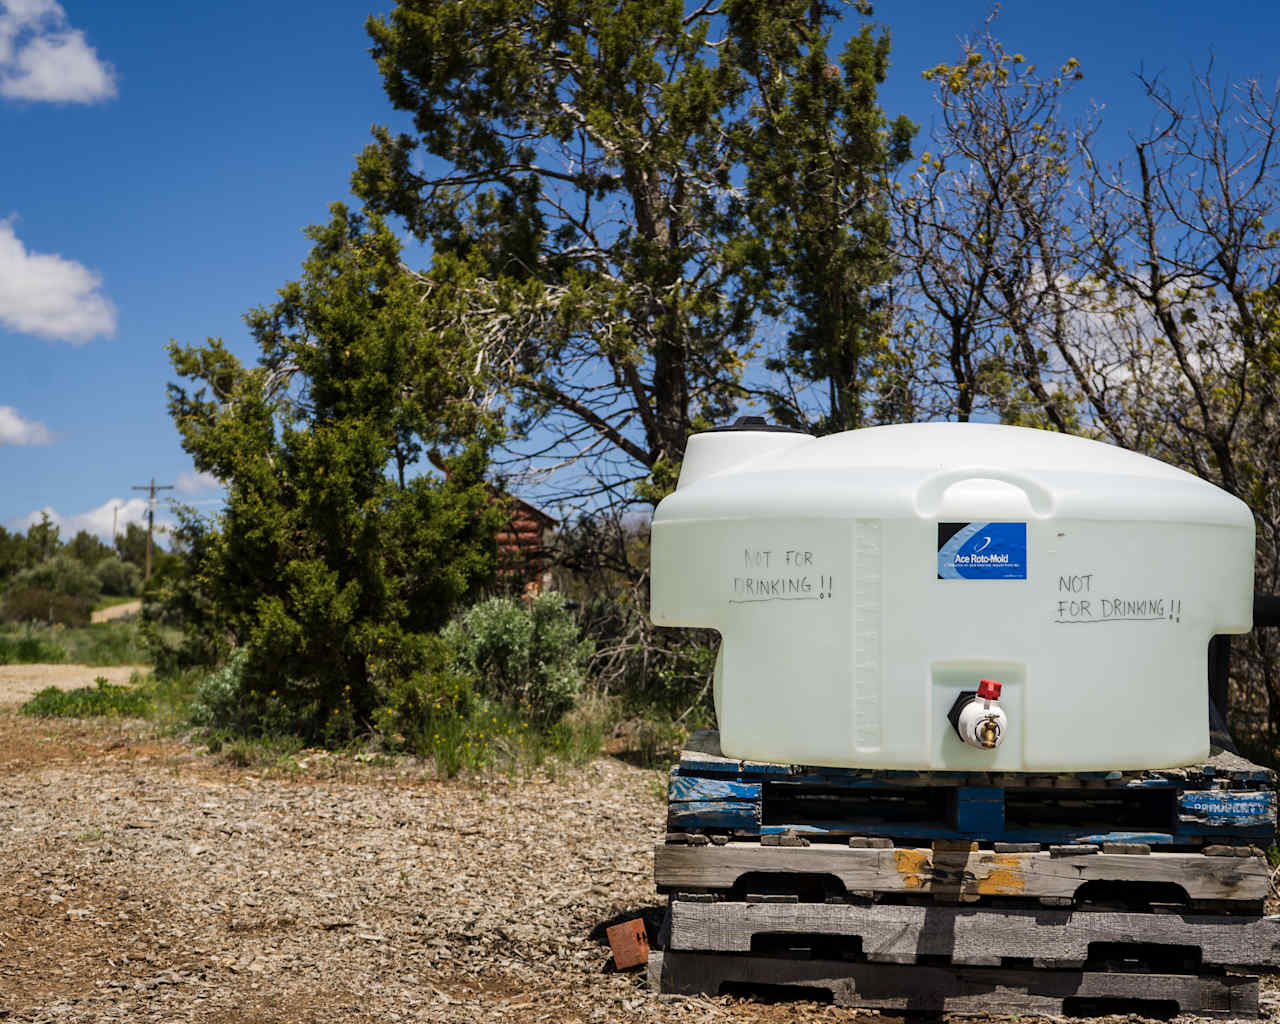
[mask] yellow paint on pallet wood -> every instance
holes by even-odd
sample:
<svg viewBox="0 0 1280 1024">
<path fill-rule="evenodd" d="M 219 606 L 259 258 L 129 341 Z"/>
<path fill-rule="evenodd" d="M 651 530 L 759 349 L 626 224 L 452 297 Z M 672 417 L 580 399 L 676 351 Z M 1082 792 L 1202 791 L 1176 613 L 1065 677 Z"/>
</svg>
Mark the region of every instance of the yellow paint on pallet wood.
<svg viewBox="0 0 1280 1024">
<path fill-rule="evenodd" d="M 1023 860 L 1019 854 L 997 854 L 977 858 L 979 868 L 988 868 L 986 874 L 976 878 L 977 892 L 981 895 L 1021 895 L 1027 887 L 1027 881 L 1023 868 Z"/>
<path fill-rule="evenodd" d="M 909 889 L 922 889 L 929 883 L 932 873 L 931 851 L 918 849 L 894 849 L 894 856 L 897 869 L 903 880 L 904 886 Z"/>
</svg>

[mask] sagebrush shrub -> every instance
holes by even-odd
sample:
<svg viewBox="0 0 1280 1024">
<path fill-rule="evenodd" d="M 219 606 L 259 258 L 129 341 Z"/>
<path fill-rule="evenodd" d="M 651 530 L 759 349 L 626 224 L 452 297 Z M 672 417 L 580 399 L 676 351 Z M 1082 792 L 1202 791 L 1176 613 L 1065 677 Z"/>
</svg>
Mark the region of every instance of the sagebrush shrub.
<svg viewBox="0 0 1280 1024">
<path fill-rule="evenodd" d="M 223 666 L 207 676 L 200 685 L 190 710 L 192 724 L 212 729 L 239 731 L 247 724 L 244 720 L 242 687 L 247 651 L 241 649 L 234 651 Z"/>
<path fill-rule="evenodd" d="M 493 598 L 477 604 L 452 621 L 442 633 L 460 669 L 474 677 L 479 691 L 545 725 L 557 721 L 572 705 L 584 682 L 586 665 L 595 648 L 591 639 L 583 638 L 575 618 L 560 594 L 546 593 L 527 603 L 510 598 Z"/>
</svg>

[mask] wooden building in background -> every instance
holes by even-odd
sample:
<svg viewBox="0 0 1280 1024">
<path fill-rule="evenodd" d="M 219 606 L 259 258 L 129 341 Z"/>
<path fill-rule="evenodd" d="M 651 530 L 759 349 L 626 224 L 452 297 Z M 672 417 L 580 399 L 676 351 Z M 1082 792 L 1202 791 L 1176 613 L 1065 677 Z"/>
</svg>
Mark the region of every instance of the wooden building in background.
<svg viewBox="0 0 1280 1024">
<path fill-rule="evenodd" d="M 507 526 L 497 534 L 498 558 L 498 584 L 505 592 L 526 596 L 532 596 L 551 588 L 551 547 L 558 520 L 525 501 L 510 495 L 504 495 L 498 498 L 509 510 Z"/>
</svg>

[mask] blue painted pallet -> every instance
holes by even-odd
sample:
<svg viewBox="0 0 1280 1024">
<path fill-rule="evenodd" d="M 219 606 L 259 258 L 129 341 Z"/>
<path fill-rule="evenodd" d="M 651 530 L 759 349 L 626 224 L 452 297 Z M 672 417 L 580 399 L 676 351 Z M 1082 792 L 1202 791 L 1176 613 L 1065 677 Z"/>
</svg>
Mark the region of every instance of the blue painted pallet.
<svg viewBox="0 0 1280 1024">
<path fill-rule="evenodd" d="M 874 771 L 734 761 L 720 755 L 714 734 L 696 736 L 671 776 L 668 791 L 668 830 L 717 832 L 746 837 L 793 832 L 833 836 L 868 835 L 910 840 L 959 839 L 1041 843 L 1118 842 L 1195 846 L 1211 841 L 1271 841 L 1276 829 L 1275 773 L 1227 754 L 1200 765 L 1158 771 L 1040 774 Z"/>
</svg>

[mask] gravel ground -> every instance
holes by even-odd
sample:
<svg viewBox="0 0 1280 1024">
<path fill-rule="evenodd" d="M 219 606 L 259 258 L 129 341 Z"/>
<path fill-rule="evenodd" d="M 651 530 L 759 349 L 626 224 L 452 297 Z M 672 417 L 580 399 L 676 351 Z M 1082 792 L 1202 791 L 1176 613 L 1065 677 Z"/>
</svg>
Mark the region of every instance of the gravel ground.
<svg viewBox="0 0 1280 1024">
<path fill-rule="evenodd" d="M 660 997 L 645 990 L 641 974 L 613 972 L 602 926 L 641 913 L 658 914 L 650 851 L 663 821 L 662 774 L 606 758 L 554 777 L 439 782 L 414 762 L 375 763 L 311 752 L 290 769 L 252 770 L 175 739 L 154 737 L 143 724 L 36 720 L 0 713 L 0 1019 L 7 1021 L 420 1022 L 782 1021 L 895 1019 L 808 1003 L 770 1005 L 743 1000 Z M 1267 981 L 1266 1005 L 1277 1000 Z"/>
</svg>

